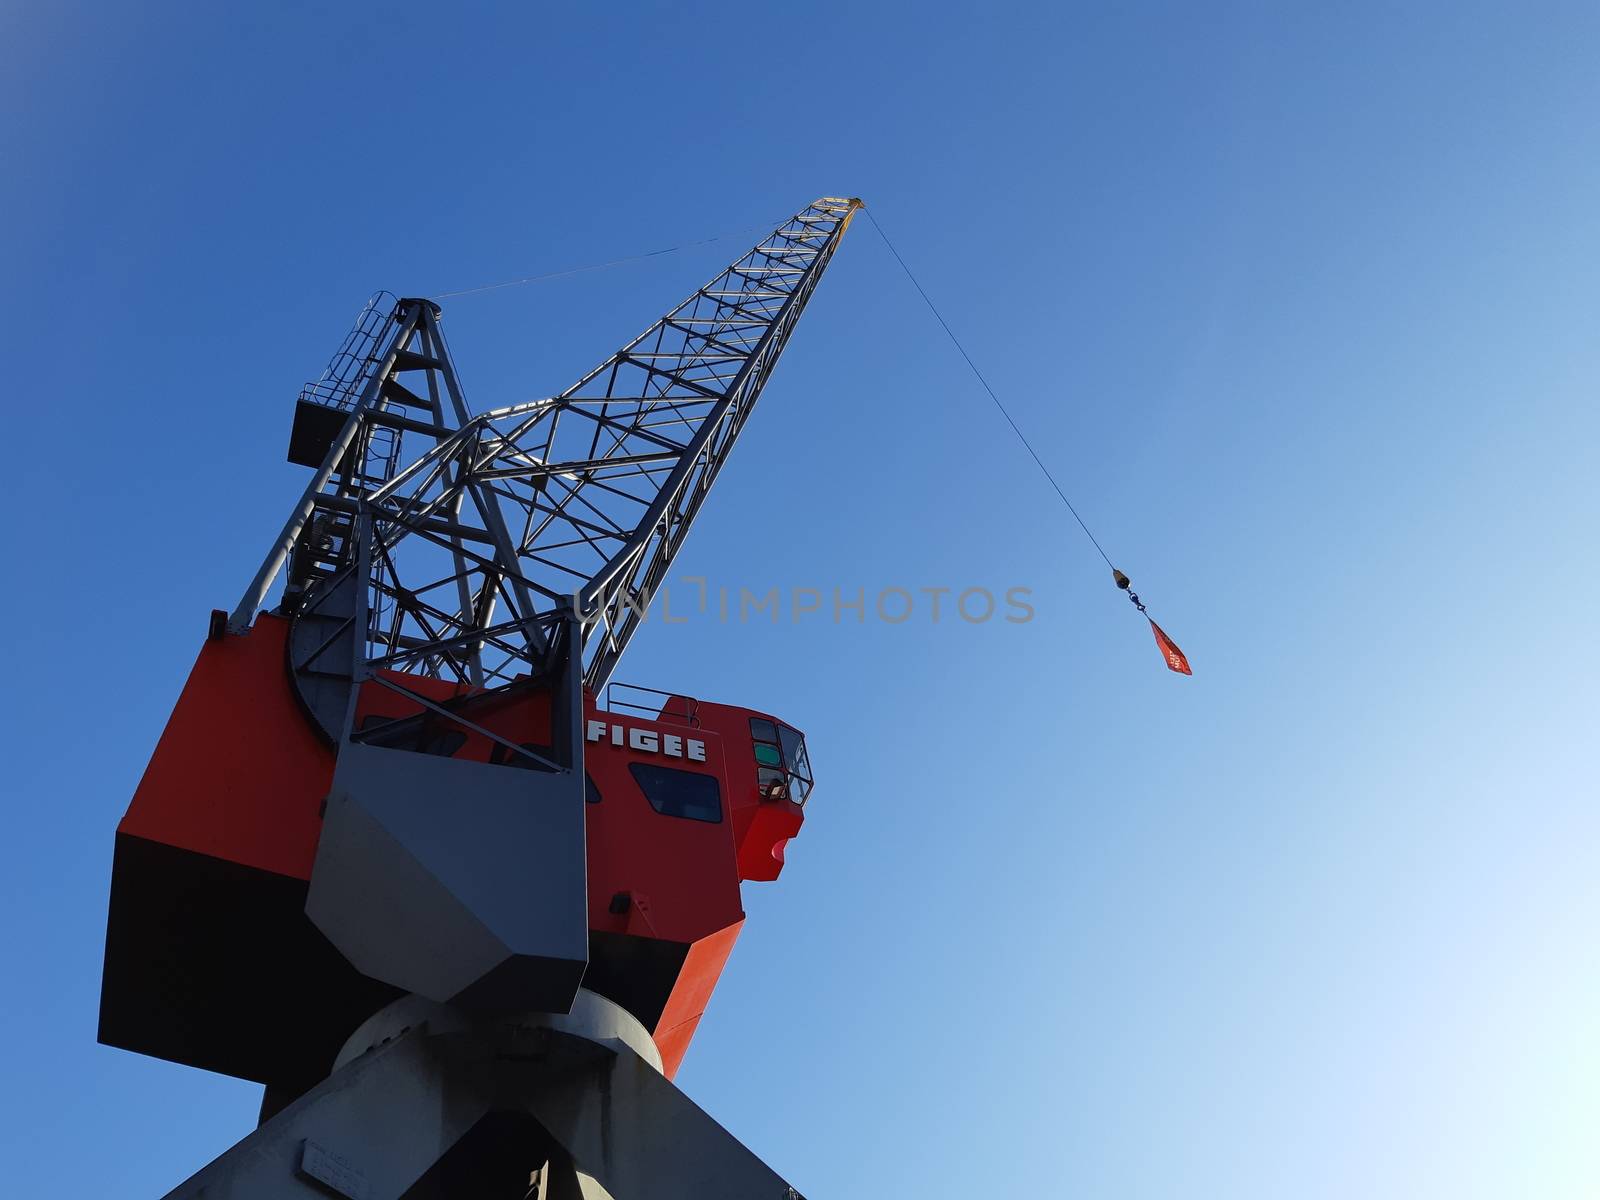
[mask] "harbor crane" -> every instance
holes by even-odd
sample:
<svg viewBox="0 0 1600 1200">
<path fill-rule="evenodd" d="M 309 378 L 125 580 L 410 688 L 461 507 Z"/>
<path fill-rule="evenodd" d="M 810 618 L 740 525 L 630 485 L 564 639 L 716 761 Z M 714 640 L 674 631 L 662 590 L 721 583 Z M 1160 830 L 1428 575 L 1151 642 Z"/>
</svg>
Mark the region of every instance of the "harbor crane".
<svg viewBox="0 0 1600 1200">
<path fill-rule="evenodd" d="M 434 301 L 381 295 L 368 305 L 324 374 L 298 397 L 287 454 L 312 475 L 235 607 L 213 612 L 196 662 L 116 834 L 99 1027 L 102 1043 L 264 1084 L 259 1127 L 173 1191 L 170 1200 L 495 1199 L 792 1200 L 800 1195 L 672 1082 L 744 923 L 741 885 L 776 880 L 803 821 L 814 778 L 802 732 L 773 713 L 613 683 L 613 674 L 743 430 L 861 201 L 827 196 L 805 207 L 560 395 L 474 413 L 467 404 Z"/>
</svg>

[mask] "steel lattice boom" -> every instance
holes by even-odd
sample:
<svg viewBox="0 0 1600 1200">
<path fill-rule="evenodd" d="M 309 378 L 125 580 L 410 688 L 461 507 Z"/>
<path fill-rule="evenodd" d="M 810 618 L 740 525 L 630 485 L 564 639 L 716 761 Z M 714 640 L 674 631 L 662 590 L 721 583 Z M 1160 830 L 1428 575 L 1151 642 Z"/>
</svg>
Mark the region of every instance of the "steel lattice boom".
<svg viewBox="0 0 1600 1200">
<path fill-rule="evenodd" d="M 811 204 L 559 396 L 470 415 L 443 339 L 436 305 L 415 299 L 369 308 L 324 379 L 302 395 L 290 457 L 319 469 L 231 620 L 235 632 L 248 627 L 279 571 L 288 565 L 284 609 L 323 615 L 327 648 L 364 627 L 364 646 L 351 645 L 358 673 L 382 667 L 490 688 L 549 672 L 569 619 L 581 629 L 584 683 L 596 690 L 607 681 L 683 542 L 860 201 L 829 197 Z"/>
</svg>

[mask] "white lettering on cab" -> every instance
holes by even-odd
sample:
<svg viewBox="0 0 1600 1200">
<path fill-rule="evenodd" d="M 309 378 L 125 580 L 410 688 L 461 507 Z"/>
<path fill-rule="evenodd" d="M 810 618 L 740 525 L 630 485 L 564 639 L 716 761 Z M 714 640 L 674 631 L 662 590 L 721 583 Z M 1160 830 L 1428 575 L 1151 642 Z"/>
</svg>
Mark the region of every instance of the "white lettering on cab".
<svg viewBox="0 0 1600 1200">
<path fill-rule="evenodd" d="M 704 740 L 609 722 L 599 719 L 589 719 L 586 723 L 586 740 L 592 744 L 608 740 L 611 745 L 647 753 L 659 753 L 672 758 L 681 758 L 702 763 L 707 761 L 706 744 Z"/>
</svg>

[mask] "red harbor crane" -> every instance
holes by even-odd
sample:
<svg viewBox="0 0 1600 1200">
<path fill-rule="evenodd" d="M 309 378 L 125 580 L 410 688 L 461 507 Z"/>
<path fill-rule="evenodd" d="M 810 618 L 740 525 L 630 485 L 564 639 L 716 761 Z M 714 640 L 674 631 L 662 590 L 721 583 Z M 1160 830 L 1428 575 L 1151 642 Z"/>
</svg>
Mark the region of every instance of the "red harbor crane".
<svg viewBox="0 0 1600 1200">
<path fill-rule="evenodd" d="M 313 475 L 235 609 L 219 612 L 116 836 L 100 1022 L 103 1043 L 265 1084 L 260 1126 L 169 1196 L 221 1200 L 291 1197 L 744 1198 L 799 1195 L 671 1083 L 742 927 L 741 884 L 778 879 L 814 782 L 803 734 L 776 715 L 610 681 L 861 202 L 829 196 L 806 207 L 559 396 L 471 413 L 431 301 L 381 295 L 368 306 L 322 378 L 297 401 L 287 456 Z"/>
</svg>

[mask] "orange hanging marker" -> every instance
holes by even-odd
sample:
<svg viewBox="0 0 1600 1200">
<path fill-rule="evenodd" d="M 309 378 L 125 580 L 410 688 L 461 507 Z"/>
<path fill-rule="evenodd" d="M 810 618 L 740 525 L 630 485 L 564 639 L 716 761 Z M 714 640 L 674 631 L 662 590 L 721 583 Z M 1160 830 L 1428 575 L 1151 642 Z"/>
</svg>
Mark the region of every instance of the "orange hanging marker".
<svg viewBox="0 0 1600 1200">
<path fill-rule="evenodd" d="M 1167 667 L 1174 672 L 1192 676 L 1193 673 L 1186 656 L 1177 645 L 1148 614 L 1145 606 L 1131 589 L 1131 580 L 1122 572 L 1113 566 L 1113 577 L 1118 588 L 1127 592 L 1132 603 L 1149 623 L 1156 641 Z"/>
</svg>

